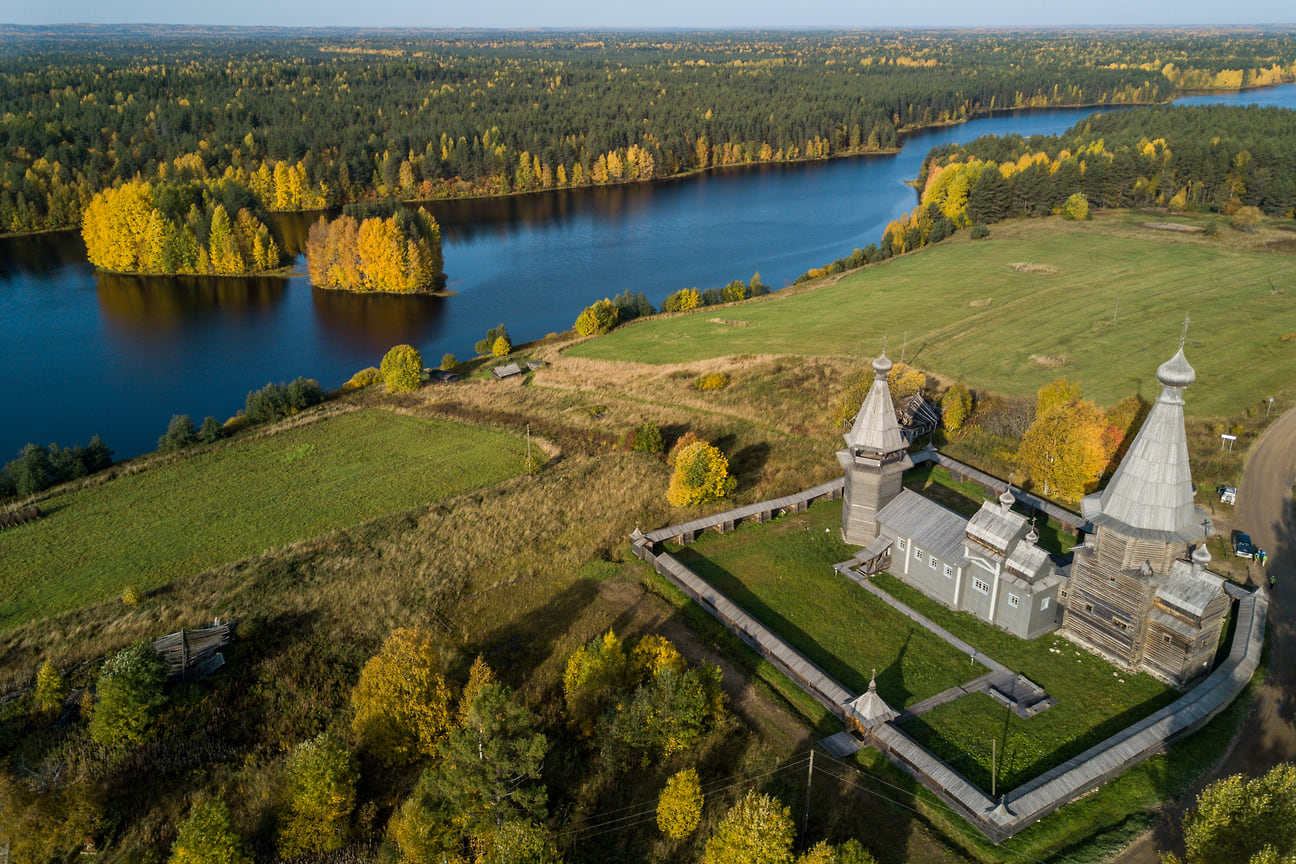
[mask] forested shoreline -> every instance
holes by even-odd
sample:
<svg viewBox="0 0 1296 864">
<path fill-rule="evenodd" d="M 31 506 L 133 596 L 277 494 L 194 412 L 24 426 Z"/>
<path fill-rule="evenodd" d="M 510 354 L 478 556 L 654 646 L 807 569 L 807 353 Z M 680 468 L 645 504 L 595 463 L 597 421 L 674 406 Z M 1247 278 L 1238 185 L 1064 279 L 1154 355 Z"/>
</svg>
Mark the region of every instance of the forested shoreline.
<svg viewBox="0 0 1296 864">
<path fill-rule="evenodd" d="M 785 162 L 896 149 L 903 132 L 1012 108 L 1157 103 L 1184 87 L 1232 89 L 1296 81 L 1296 35 L 1262 31 L 1054 32 L 879 31 L 812 33 L 511 33 L 233 31 L 157 28 L 15 28 L 0 51 L 0 233 L 76 227 L 95 193 L 134 179 L 155 183 L 226 182 L 246 188 L 266 211 L 317 210 L 371 197 L 424 200 L 655 180 L 726 165 Z"/>
</svg>

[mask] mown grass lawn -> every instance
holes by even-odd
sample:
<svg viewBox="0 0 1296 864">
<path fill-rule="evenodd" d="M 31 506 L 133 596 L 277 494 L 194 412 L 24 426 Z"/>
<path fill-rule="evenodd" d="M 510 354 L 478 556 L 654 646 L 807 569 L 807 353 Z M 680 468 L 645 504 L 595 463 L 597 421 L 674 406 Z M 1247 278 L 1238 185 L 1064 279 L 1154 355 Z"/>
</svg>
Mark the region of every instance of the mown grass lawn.
<svg viewBox="0 0 1296 864">
<path fill-rule="evenodd" d="M 345 414 L 258 439 L 215 448 L 167 465 L 42 501 L 45 519 L 0 533 L 0 629 L 9 629 L 29 620 L 113 598 L 129 585 L 146 592 L 180 577 L 269 549 L 499 482 L 522 471 L 526 443 L 512 435 L 463 424 L 369 410 Z"/>
<path fill-rule="evenodd" d="M 1059 703 L 1029 719 L 1022 719 L 986 695 L 976 694 L 943 705 L 903 725 L 903 730 L 987 792 L 991 789 L 992 739 L 997 763 L 996 790 L 1002 792 L 1013 788 L 1081 752 L 1176 699 L 1179 692 L 1148 675 L 1123 672 L 1059 636 L 1049 635 L 1026 641 L 975 620 L 970 614 L 953 612 L 930 600 L 891 575 L 875 576 L 875 584 L 977 648 L 1043 687 Z"/>
<path fill-rule="evenodd" d="M 885 336 L 894 358 L 903 333 L 906 361 L 977 388 L 1027 396 L 1061 374 L 1081 383 L 1086 397 L 1108 406 L 1135 392 L 1152 399 L 1158 391 L 1153 372 L 1176 350 L 1185 316 L 1191 317 L 1186 354 L 1198 373 L 1198 384 L 1186 392 L 1186 412 L 1203 416 L 1231 415 L 1271 395 L 1291 391 L 1296 339 L 1282 339 L 1296 330 L 1292 255 L 1230 248 L 1224 240 L 1193 238 L 1139 227 L 1149 216 L 1117 213 L 1086 224 L 1041 219 L 995 225 L 990 240 L 970 242 L 962 237 L 846 275 L 834 283 L 726 307 L 634 324 L 568 349 L 573 356 L 652 363 L 677 363 L 744 354 L 871 356 L 881 351 Z"/>
<path fill-rule="evenodd" d="M 876 668 L 879 693 L 894 707 L 908 705 L 985 673 L 982 667 L 835 572 L 831 566 L 847 559 L 858 549 L 840 541 L 841 502 L 819 502 L 802 514 L 785 516 L 769 524 L 744 526 L 727 535 L 709 533 L 676 553 L 678 558 L 792 645 L 854 694 L 866 690 L 871 672 Z"/>
</svg>

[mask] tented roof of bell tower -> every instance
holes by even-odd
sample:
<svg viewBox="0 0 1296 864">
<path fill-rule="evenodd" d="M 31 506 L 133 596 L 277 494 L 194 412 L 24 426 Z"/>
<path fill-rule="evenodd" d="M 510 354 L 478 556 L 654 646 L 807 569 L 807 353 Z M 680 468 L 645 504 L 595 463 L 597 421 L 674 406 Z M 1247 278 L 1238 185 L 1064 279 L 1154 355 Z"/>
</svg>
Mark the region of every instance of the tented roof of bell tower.
<svg viewBox="0 0 1296 864">
<path fill-rule="evenodd" d="M 875 378 L 849 432 L 844 436 L 848 447 L 853 452 L 859 450 L 881 454 L 904 450 L 907 445 L 898 422 L 887 382 L 887 375 L 893 364 L 884 353 L 872 362 Z"/>
<path fill-rule="evenodd" d="M 1183 389 L 1195 380 L 1195 372 L 1185 359 L 1182 346 L 1175 356 L 1158 368 L 1157 374 L 1162 390 L 1126 454 L 1104 490 L 1086 497 L 1082 503 L 1082 514 L 1098 527 L 1107 527 L 1125 536 L 1168 542 L 1189 542 L 1201 536 L 1200 518 L 1194 501 L 1183 415 Z"/>
</svg>

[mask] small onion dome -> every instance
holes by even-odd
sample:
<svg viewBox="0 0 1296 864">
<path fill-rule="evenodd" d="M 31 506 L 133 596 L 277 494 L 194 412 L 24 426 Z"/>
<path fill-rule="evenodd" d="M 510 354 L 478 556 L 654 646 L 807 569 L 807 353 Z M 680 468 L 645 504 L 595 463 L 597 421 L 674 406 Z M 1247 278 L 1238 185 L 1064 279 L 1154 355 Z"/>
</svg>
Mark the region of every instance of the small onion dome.
<svg viewBox="0 0 1296 864">
<path fill-rule="evenodd" d="M 1206 546 L 1205 541 L 1196 546 L 1191 556 L 1192 562 L 1204 569 L 1211 561 L 1212 557 Z"/>
<path fill-rule="evenodd" d="M 872 367 L 878 376 L 885 376 L 894 367 L 892 362 L 884 353 L 872 361 Z"/>
<path fill-rule="evenodd" d="M 1157 368 L 1157 378 L 1164 386 L 1182 388 L 1192 384 L 1195 380 L 1195 371 L 1185 358 L 1182 347 L 1173 357 Z"/>
<path fill-rule="evenodd" d="M 1027 541 L 1033 544 L 1037 542 L 1039 538 L 1039 535 L 1034 526 L 1032 525 L 1026 536 Z"/>
<path fill-rule="evenodd" d="M 1015 502 L 1015 498 L 1011 491 L 1011 486 L 1008 486 L 1005 490 L 999 497 L 999 501 L 1004 508 L 1007 509 L 1011 508 Z"/>
</svg>

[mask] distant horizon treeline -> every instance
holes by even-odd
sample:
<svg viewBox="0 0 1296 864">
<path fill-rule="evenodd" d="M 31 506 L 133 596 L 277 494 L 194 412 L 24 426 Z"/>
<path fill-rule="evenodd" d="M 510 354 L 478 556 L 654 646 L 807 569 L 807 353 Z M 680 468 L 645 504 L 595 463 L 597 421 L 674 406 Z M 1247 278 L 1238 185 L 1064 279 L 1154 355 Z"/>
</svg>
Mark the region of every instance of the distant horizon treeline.
<svg viewBox="0 0 1296 864">
<path fill-rule="evenodd" d="M 506 193 L 650 180 L 723 165 L 794 161 L 894 149 L 901 132 L 1004 108 L 1160 102 L 1178 87 L 1238 88 L 1296 80 L 1296 34 L 872 31 L 855 33 L 665 34 L 518 34 L 516 38 L 418 37 L 258 36 L 199 36 L 180 32 L 112 42 L 73 35 L 16 36 L 0 55 L 0 233 L 75 227 L 94 193 L 137 179 L 158 184 L 229 181 L 249 189 L 264 211 L 315 210 L 376 196 L 409 200 Z"/>
</svg>

